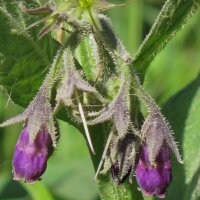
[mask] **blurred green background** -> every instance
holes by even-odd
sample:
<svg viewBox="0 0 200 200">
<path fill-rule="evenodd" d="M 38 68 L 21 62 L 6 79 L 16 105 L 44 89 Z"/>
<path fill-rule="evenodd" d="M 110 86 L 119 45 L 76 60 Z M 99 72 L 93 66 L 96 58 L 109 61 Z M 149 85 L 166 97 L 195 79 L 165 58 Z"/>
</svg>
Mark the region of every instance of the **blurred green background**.
<svg viewBox="0 0 200 200">
<path fill-rule="evenodd" d="M 48 167 L 40 182 L 30 186 L 26 184 L 12 181 L 12 157 L 16 141 L 21 131 L 22 125 L 17 125 L 0 129 L 0 200 L 32 200 L 53 200 L 99 200 L 97 184 L 92 182 L 94 171 L 87 147 L 85 141 L 82 136 L 76 129 L 62 121 L 59 121 L 61 135 L 59 144 L 54 154 L 48 163 Z M 162 106 L 167 99 L 185 86 L 190 82 L 196 78 L 200 71 L 200 28 L 199 24 L 200 18 L 200 12 L 192 20 L 167 46 L 156 58 L 152 63 L 148 70 L 144 83 L 146 89 L 155 99 Z M 164 2 L 157 0 L 136 0 L 122 7 L 118 7 L 106 12 L 111 18 L 113 23 L 114 29 L 119 37 L 133 56 L 142 41 L 145 37 L 157 16 Z M 16 105 L 9 99 L 9 94 L 5 94 L 2 87 L 0 90 L 0 123 L 24 109 Z M 111 1 L 122 3 L 124 1 Z"/>
</svg>

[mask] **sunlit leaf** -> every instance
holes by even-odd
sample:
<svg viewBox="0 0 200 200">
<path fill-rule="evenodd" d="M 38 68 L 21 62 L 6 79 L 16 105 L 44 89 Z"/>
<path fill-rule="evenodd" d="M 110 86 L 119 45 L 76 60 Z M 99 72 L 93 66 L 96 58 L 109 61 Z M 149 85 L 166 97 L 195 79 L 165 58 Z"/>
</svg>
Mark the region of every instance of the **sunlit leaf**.
<svg viewBox="0 0 200 200">
<path fill-rule="evenodd" d="M 182 165 L 178 164 L 174 159 L 172 170 L 173 174 L 172 183 L 169 188 L 169 192 L 166 199 L 172 200 L 183 199 L 183 200 L 194 199 L 200 199 L 200 186 L 199 188 L 200 180 L 200 148 L 199 144 L 200 132 L 200 125 L 199 121 L 200 117 L 200 75 L 199 77 L 183 90 L 168 101 L 164 108 L 164 112 L 172 127 L 176 134 L 176 138 L 179 143 L 179 147 L 181 152 L 183 156 L 184 164 Z"/>
<path fill-rule="evenodd" d="M 177 32 L 181 30 L 184 26 L 184 25 L 190 21 L 192 16 L 197 12 L 200 6 L 200 0 L 191 0 L 187 1 L 183 0 L 167 0 L 164 5 L 149 33 L 145 39 L 142 43 L 135 56 L 134 61 L 134 65 L 136 68 L 142 80 L 143 80 L 147 69 L 149 65 L 153 60 L 158 53 L 165 47 L 168 42 L 176 36 Z"/>
<path fill-rule="evenodd" d="M 0 17 L 1 21 L 0 26 L 0 83 L 3 87 L 8 93 L 11 97 L 14 102 L 22 106 L 26 106 L 36 93 L 41 83 L 44 76 L 48 71 L 48 68 L 52 61 L 55 54 L 56 46 L 53 40 L 48 36 L 43 39 L 38 40 L 37 36 L 38 32 L 34 29 L 29 33 L 19 33 L 22 32 L 26 22 L 23 17 L 24 17 L 17 8 L 17 4 L 4 4 L 3 2 L 0 6 Z"/>
<path fill-rule="evenodd" d="M 28 192 L 32 198 L 34 200 L 43 200 L 41 199 L 48 200 L 54 200 L 47 188 L 42 184 L 43 183 L 37 182 L 37 183 L 33 185 L 27 184 L 23 182 L 21 182 L 21 184 Z"/>
</svg>

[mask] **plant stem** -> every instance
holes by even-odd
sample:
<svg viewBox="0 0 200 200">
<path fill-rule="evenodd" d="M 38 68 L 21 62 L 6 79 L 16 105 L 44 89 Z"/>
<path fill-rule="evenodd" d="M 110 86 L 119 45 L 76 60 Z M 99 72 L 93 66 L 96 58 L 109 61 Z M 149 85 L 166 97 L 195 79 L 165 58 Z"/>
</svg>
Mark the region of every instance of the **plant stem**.
<svg viewBox="0 0 200 200">
<path fill-rule="evenodd" d="M 140 77 L 140 80 L 143 82 L 146 72 L 150 64 L 156 56 L 166 45 L 170 40 L 174 38 L 177 32 L 181 30 L 184 26 L 198 10 L 200 6 L 200 0 L 188 0 L 190 1 L 182 0 L 167 0 L 164 5 L 149 33 L 139 48 L 135 56 L 133 64 L 137 71 Z"/>
</svg>

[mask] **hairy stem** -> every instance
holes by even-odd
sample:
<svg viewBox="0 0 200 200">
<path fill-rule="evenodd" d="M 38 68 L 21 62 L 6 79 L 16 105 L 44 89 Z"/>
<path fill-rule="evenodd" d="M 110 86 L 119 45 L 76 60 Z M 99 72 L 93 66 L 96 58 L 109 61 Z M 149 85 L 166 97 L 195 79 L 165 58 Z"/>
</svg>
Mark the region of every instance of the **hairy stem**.
<svg viewBox="0 0 200 200">
<path fill-rule="evenodd" d="M 186 23 L 190 21 L 192 16 L 199 10 L 200 4 L 200 0 L 167 0 L 164 5 L 149 33 L 145 39 L 142 43 L 137 52 L 134 59 L 133 64 L 137 71 L 139 75 L 142 82 L 143 82 L 146 72 L 150 64 L 159 52 L 167 45 L 170 40 L 174 38 L 177 33 L 183 28 Z"/>
</svg>

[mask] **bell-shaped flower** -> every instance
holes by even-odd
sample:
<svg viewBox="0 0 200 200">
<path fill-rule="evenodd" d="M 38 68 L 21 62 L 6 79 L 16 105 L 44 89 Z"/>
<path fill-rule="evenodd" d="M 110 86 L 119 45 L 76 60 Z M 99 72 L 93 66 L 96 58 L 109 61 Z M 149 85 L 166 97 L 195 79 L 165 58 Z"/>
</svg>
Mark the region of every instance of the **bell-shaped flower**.
<svg viewBox="0 0 200 200">
<path fill-rule="evenodd" d="M 138 164 L 136 170 L 136 178 L 139 186 L 145 195 L 150 196 L 154 195 L 160 198 L 164 198 L 167 187 L 171 181 L 171 170 L 170 155 L 169 151 L 172 150 L 174 153 L 177 159 L 180 163 L 184 163 L 181 159 L 177 145 L 173 137 L 173 133 L 171 129 L 165 119 L 160 112 L 156 107 L 155 107 L 150 110 L 149 115 L 143 124 L 141 132 L 143 136 L 144 140 L 144 145 L 142 146 Z"/>
<path fill-rule="evenodd" d="M 154 195 L 160 198 L 164 198 L 165 197 L 165 193 L 168 186 L 171 182 L 172 178 L 171 173 L 171 165 L 169 152 L 169 148 L 165 145 L 162 146 L 159 153 L 156 157 L 153 166 L 151 163 L 149 159 L 149 154 L 148 149 L 146 144 L 145 143 L 142 147 L 138 164 L 136 170 L 136 179 L 139 186 L 145 196 L 152 196 Z"/>
<path fill-rule="evenodd" d="M 27 183 L 32 183 L 39 179 L 46 169 L 47 161 L 53 150 L 56 146 L 58 139 L 58 135 L 56 131 L 53 114 L 52 108 L 50 102 L 50 94 L 51 84 L 49 84 L 49 78 L 48 75 L 36 96 L 33 100 L 25 110 L 24 112 L 13 118 L 9 119 L 0 125 L 2 127 L 10 125 L 21 122 L 25 122 L 25 127 L 24 127 L 16 145 L 16 147 L 13 159 L 13 171 L 15 180 L 24 179 Z"/>
<path fill-rule="evenodd" d="M 16 145 L 13 160 L 13 168 L 14 180 L 18 180 L 22 179 L 29 183 L 33 183 L 39 179 L 46 169 L 47 165 L 47 161 L 52 152 L 53 152 L 52 141 L 48 131 L 45 126 L 42 126 L 41 128 L 34 139 L 31 143 L 28 127 L 26 125 L 23 129 L 21 134 Z"/>
</svg>

